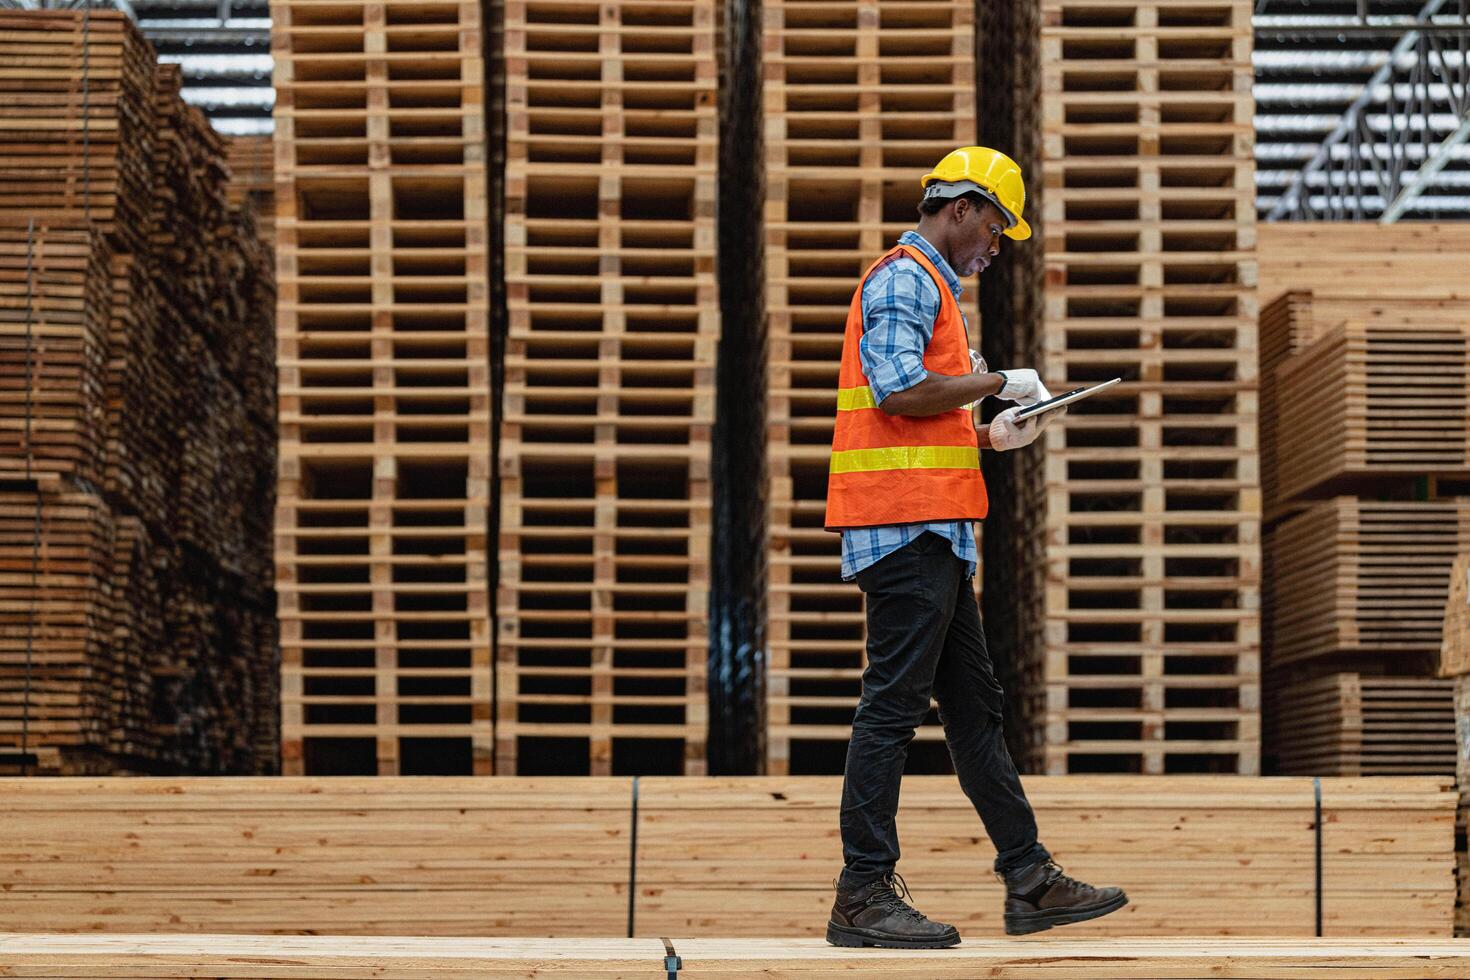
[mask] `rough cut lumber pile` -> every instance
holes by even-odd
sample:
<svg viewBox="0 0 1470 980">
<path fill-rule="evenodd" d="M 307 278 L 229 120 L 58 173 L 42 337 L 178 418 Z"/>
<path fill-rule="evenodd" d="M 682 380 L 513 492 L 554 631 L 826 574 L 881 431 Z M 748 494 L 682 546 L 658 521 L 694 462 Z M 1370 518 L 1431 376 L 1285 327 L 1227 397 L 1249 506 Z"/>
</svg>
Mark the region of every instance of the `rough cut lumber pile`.
<svg viewBox="0 0 1470 980">
<path fill-rule="evenodd" d="M 1121 376 L 1124 384 L 1079 406 L 1046 434 L 1044 539 L 1047 581 L 1043 647 L 1026 650 L 1021 698 L 1042 707 L 1027 722 L 1028 763 L 1042 772 L 1255 773 L 1259 748 L 1259 511 L 1257 429 L 1255 239 L 1252 134 L 1251 6 L 1243 0 L 1208 2 L 1047 0 L 1042 7 L 1042 114 L 1045 131 L 1043 223 L 1046 277 L 1043 377 L 1053 391 Z"/>
<path fill-rule="evenodd" d="M 954 147 L 975 143 L 974 3 L 947 0 L 882 5 L 876 0 L 768 0 L 764 7 L 765 241 L 769 351 L 767 372 L 768 586 L 767 771 L 773 774 L 841 772 L 865 659 L 863 598 L 856 585 L 840 581 L 840 536 L 822 530 L 843 328 L 850 300 L 864 270 L 917 223 L 918 178 Z M 909 755 L 923 768 L 948 766 L 937 717 L 932 711 Z M 974 288 L 960 298 L 970 320 L 971 346 L 980 346 Z"/>
<path fill-rule="evenodd" d="M 272 262 L 249 215 L 229 205 L 222 143 L 199 112 L 181 102 L 178 66 L 160 66 L 132 23 L 116 11 L 0 11 L 0 57 L 7 65 L 0 92 L 0 369 L 0 478 L 4 478 L 3 629 L 0 633 L 0 767 L 5 771 L 64 773 L 148 772 L 261 773 L 276 769 L 277 688 L 268 529 L 275 467 Z"/>
<path fill-rule="evenodd" d="M 283 770 L 289 774 L 489 774 L 493 763 L 488 543 L 492 424 L 481 17 L 477 5 L 450 1 L 281 0 L 271 4 L 275 105 L 274 165 L 279 284 L 278 328 L 281 458 L 275 549 L 282 645 Z"/>
<path fill-rule="evenodd" d="M 1277 770 L 1287 775 L 1376 776 L 1412 774 L 1453 774 L 1455 763 L 1454 681 L 1445 679 L 1410 677 L 1375 677 L 1349 673 L 1339 673 L 1294 684 L 1272 693 L 1278 718 Z"/>
<path fill-rule="evenodd" d="M 492 792 L 474 778 L 65 779 L 0 783 L 1 930 L 459 935 L 623 936 L 634 935 L 821 936 L 841 860 L 837 777 L 648 777 L 638 780 L 634 845 L 634 781 L 629 778 L 497 778 Z M 1089 880 L 1126 886 L 1133 904 L 1115 916 L 1073 927 L 1084 936 L 1314 935 L 1316 898 L 1313 782 L 1308 779 L 1095 777 L 1034 777 L 1027 781 L 1045 843 L 1068 868 Z M 1322 781 L 1323 930 L 1327 936 L 1448 936 L 1454 909 L 1453 834 L 1455 796 L 1447 777 Z M 927 913 L 956 922 L 970 938 L 1001 935 L 1001 889 L 988 869 L 994 855 L 977 816 L 951 777 L 910 777 L 899 820 L 908 854 L 901 867 Z"/>
<path fill-rule="evenodd" d="M 716 4 L 711 0 L 596 5 L 574 0 L 507 0 L 505 10 L 507 141 L 505 224 L 508 325 L 501 446 L 500 580 L 497 598 L 496 765 L 500 773 L 704 773 L 706 762 L 711 436 L 720 316 L 715 272 L 717 136 Z"/>
<path fill-rule="evenodd" d="M 275 216 L 272 136 L 237 136 L 225 138 L 227 161 L 231 176 L 228 188 L 231 208 L 242 208 L 247 201 L 254 210 L 260 239 L 273 255 L 275 240 Z"/>
<path fill-rule="evenodd" d="M 74 936 L 47 934 L 0 935 L 0 952 L 12 977 L 43 977 L 228 976 L 234 978 L 387 978 L 444 978 L 641 977 L 645 976 L 843 978 L 854 980 L 962 980 L 982 976 L 996 980 L 1118 980 L 1124 978 L 1275 980 L 1284 977 L 1352 976 L 1353 980 L 1430 980 L 1464 975 L 1470 968 L 1470 952 L 1453 940 L 1379 941 L 1333 939 L 1264 940 L 1056 939 L 1049 932 L 1040 942 L 966 938 L 960 947 L 934 951 L 838 949 L 818 939 L 666 939 L 467 939 L 222 936 Z M 678 970 L 669 969 L 670 949 L 678 961 Z"/>
</svg>

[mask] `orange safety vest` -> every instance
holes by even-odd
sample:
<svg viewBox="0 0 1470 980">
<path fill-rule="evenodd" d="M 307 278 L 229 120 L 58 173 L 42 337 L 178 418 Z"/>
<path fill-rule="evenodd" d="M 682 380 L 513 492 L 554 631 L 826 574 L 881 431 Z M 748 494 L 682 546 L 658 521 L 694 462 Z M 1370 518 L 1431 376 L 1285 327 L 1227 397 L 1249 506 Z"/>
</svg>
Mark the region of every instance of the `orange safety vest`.
<svg viewBox="0 0 1470 980">
<path fill-rule="evenodd" d="M 863 284 L 879 263 L 896 254 L 905 254 L 917 261 L 939 286 L 941 305 L 923 361 L 926 370 L 944 375 L 963 375 L 971 372 L 966 324 L 953 294 L 931 262 L 915 247 L 898 245 L 869 267 L 853 296 L 848 313 L 841 362 L 825 526 L 827 530 L 940 521 L 984 519 L 988 511 L 988 498 L 979 465 L 978 441 L 971 410 L 961 407 L 927 417 L 888 415 L 877 406 L 860 362 L 859 345 L 864 329 L 862 306 Z"/>
</svg>

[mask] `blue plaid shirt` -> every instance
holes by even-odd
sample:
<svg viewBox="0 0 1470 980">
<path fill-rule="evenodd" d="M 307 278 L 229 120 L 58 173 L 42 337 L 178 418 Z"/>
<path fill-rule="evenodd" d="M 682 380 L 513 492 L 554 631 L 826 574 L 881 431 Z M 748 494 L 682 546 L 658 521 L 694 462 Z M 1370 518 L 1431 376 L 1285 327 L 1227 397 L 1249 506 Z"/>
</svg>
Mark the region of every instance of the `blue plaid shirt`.
<svg viewBox="0 0 1470 980">
<path fill-rule="evenodd" d="M 920 383 L 928 374 L 922 363 L 941 304 L 941 296 L 932 277 L 914 259 L 899 254 L 879 264 L 863 285 L 862 302 L 864 333 L 859 346 L 860 358 L 876 402 Z M 851 580 L 861 571 L 929 530 L 949 540 L 955 554 L 967 564 L 967 577 L 975 574 L 977 553 L 972 522 L 952 521 L 850 529 L 842 531 L 842 579 Z M 916 231 L 907 231 L 897 242 L 917 248 L 934 265 L 957 300 L 963 290 L 958 278 L 945 259 Z"/>
</svg>

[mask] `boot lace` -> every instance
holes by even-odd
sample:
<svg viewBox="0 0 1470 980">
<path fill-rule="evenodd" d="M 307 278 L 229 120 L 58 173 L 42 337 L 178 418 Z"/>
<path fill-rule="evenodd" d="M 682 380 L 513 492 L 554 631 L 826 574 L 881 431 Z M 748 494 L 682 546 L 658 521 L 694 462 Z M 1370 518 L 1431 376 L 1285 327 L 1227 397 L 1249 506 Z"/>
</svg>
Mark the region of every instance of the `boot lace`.
<svg viewBox="0 0 1470 980">
<path fill-rule="evenodd" d="M 901 875 L 895 871 L 881 879 L 885 888 L 875 891 L 870 903 L 918 921 L 926 921 L 927 917 L 911 906 L 906 900 L 913 897 Z"/>
</svg>

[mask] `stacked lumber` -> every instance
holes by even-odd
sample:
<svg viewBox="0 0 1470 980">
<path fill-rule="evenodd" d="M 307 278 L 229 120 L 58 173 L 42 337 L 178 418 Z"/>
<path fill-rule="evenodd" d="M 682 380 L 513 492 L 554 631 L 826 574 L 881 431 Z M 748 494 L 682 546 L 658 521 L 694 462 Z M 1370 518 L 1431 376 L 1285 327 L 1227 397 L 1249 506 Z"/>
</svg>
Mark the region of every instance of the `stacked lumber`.
<svg viewBox="0 0 1470 980">
<path fill-rule="evenodd" d="M 1450 293 L 1462 299 L 1470 298 L 1470 272 L 1466 269 L 1465 255 L 1470 249 L 1470 226 L 1463 223 L 1402 222 L 1390 225 L 1331 222 L 1272 222 L 1259 226 L 1260 294 L 1265 303 L 1276 299 L 1283 292 L 1297 290 L 1334 292 L 1354 284 L 1371 284 L 1373 294 L 1380 300 L 1413 300 Z"/>
<path fill-rule="evenodd" d="M 1442 618 L 1450 563 L 1466 549 L 1464 495 L 1470 483 L 1470 382 L 1465 373 L 1470 336 L 1470 273 L 1462 258 L 1470 237 L 1458 225 L 1398 225 L 1374 229 L 1371 245 L 1348 253 L 1340 247 L 1341 224 L 1281 223 L 1262 227 L 1260 251 L 1262 292 L 1273 300 L 1261 311 L 1261 465 L 1266 529 L 1263 550 L 1265 658 L 1272 689 L 1265 721 L 1268 753 L 1285 772 L 1305 772 L 1308 765 L 1354 768 L 1349 750 L 1334 748 L 1341 758 L 1310 754 L 1299 742 L 1306 724 L 1325 745 L 1359 746 L 1351 712 L 1325 709 L 1308 720 L 1299 716 L 1293 702 L 1309 690 L 1331 703 L 1333 689 L 1349 690 L 1341 674 L 1390 675 L 1409 683 L 1427 683 L 1445 640 Z M 1431 751 L 1416 764 L 1406 761 L 1400 772 L 1444 772 Z M 1374 762 L 1365 754 L 1359 762 L 1365 772 Z"/>
<path fill-rule="evenodd" d="M 75 779 L 0 783 L 0 840 L 8 857 L 0 866 L 0 932 L 159 932 L 469 936 L 822 936 L 842 858 L 838 827 L 841 780 L 836 777 L 678 778 L 629 778 L 497 778 L 493 794 L 474 778 Z M 1088 880 L 1125 887 L 1131 905 L 1113 916 L 1072 927 L 1079 937 L 1313 936 L 1315 930 L 1318 859 L 1314 781 L 1306 778 L 1070 776 L 1027 781 L 1044 842 L 1069 870 Z M 1331 937 L 1448 937 L 1454 910 L 1454 791 L 1447 777 L 1321 779 L 1322 934 Z M 951 777 L 910 777 L 899 816 L 907 851 L 901 867 L 926 913 L 957 924 L 968 940 L 1001 935 L 1002 889 L 989 870 L 994 853 L 975 811 Z"/>
<path fill-rule="evenodd" d="M 469 939 L 219 936 L 78 936 L 39 934 L 0 937 L 0 951 L 16 977 L 121 977 L 141 974 L 297 978 L 372 976 L 392 980 L 422 977 L 426 971 L 443 978 L 555 976 L 675 976 L 681 971 L 700 977 L 745 977 L 776 974 L 791 978 L 844 976 L 853 980 L 953 980 L 981 976 L 1002 980 L 1113 980 L 1131 978 L 1230 976 L 1239 980 L 1259 980 L 1347 971 L 1357 980 L 1417 980 L 1463 974 L 1470 966 L 1463 944 L 1447 939 L 1425 941 L 1271 940 L 1048 939 L 1041 947 L 1008 939 L 966 939 L 960 948 L 917 951 L 834 948 L 821 939 L 689 939 L 675 937 L 577 940 L 521 938 L 501 940 Z"/>
<path fill-rule="evenodd" d="M 273 160 L 274 153 L 271 135 L 258 136 L 235 136 L 226 138 L 226 155 L 231 177 L 228 187 L 229 203 L 232 208 L 244 208 L 247 204 L 253 209 L 258 226 L 260 240 L 273 252 L 275 240 L 274 228 L 275 218 Z"/>
<path fill-rule="evenodd" d="M 1430 677 L 1441 647 L 1444 613 L 1450 570 L 1456 556 L 1470 549 L 1470 501 L 1372 501 L 1340 497 L 1313 503 L 1275 528 L 1273 544 L 1275 570 L 1272 624 L 1272 662 L 1274 666 L 1339 661 L 1345 656 L 1355 657 L 1360 665 L 1377 664 L 1380 672 Z"/>
<path fill-rule="evenodd" d="M 1272 690 L 1278 720 L 1276 766 L 1285 775 L 1373 776 L 1413 774 L 1452 774 L 1455 764 L 1453 680 L 1411 677 L 1378 677 L 1342 672 Z"/>
<path fill-rule="evenodd" d="M 766 308 L 769 339 L 767 374 L 768 580 L 767 773 L 841 773 L 865 660 L 865 622 L 861 591 L 840 579 L 840 537 L 823 529 L 843 322 L 863 271 L 917 223 L 918 178 L 953 148 L 976 142 L 974 4 L 953 0 L 882 4 L 876 0 L 769 0 L 764 7 L 764 55 Z M 915 765 L 935 771 L 949 765 L 936 715 L 932 710 L 909 754 Z M 974 290 L 960 298 L 973 324 L 977 322 Z M 972 326 L 971 344 L 978 347 L 978 329 Z"/>
<path fill-rule="evenodd" d="M 1077 407 L 1045 436 L 1045 645 L 1025 651 L 1023 699 L 1045 706 L 1027 722 L 1028 763 L 1042 772 L 1255 773 L 1259 746 L 1259 526 L 1251 67 L 1251 7 L 1241 0 L 1198 3 L 1169 0 L 1046 1 L 1042 8 L 1042 107 L 1047 185 L 1042 211 L 1047 282 L 1042 373 L 1052 391 L 1121 376 L 1124 384 Z"/>
<path fill-rule="evenodd" d="M 1130 906 L 1103 919 L 1067 927 L 1088 936 L 1245 935 L 1310 936 L 1315 932 L 1314 786 L 1311 780 L 1215 777 L 1032 777 L 1026 783 L 1044 844 L 1068 871 L 1095 884 L 1123 886 Z M 637 935 L 820 936 L 831 900 L 830 880 L 842 862 L 838 827 L 839 779 L 715 779 L 704 785 L 648 779 L 640 785 Z M 1449 935 L 1453 909 L 1453 793 L 1446 777 L 1322 781 L 1323 936 Z M 907 778 L 898 819 L 906 848 L 901 868 L 927 915 L 956 925 L 963 935 L 997 935 L 1002 931 L 1003 888 L 989 870 L 994 855 L 973 808 L 950 777 Z"/>
<path fill-rule="evenodd" d="M 0 86 L 0 215 L 23 222 L 85 215 L 123 251 L 135 254 L 147 237 L 154 181 L 151 162 L 154 154 L 153 105 L 156 63 L 151 49 L 128 19 L 112 12 L 0 9 L 0 56 L 9 67 Z"/>
<path fill-rule="evenodd" d="M 275 465 L 271 260 L 248 215 L 229 209 L 222 143 L 199 112 L 181 102 L 179 68 L 159 65 L 139 32 L 118 12 L 0 11 L 0 48 L 10 60 L 0 127 L 0 475 L 6 480 L 4 570 L 9 598 L 0 664 L 0 742 L 6 771 L 255 773 L 275 770 L 276 689 L 268 525 Z"/>
<path fill-rule="evenodd" d="M 477 6 L 449 0 L 380 3 L 285 0 L 271 4 L 275 87 L 274 173 L 279 281 L 278 328 L 281 459 L 275 554 L 282 644 L 283 768 L 286 773 L 487 774 L 492 766 L 488 518 L 492 442 L 481 17 Z"/>
<path fill-rule="evenodd" d="M 710 0 L 663 0 L 654 4 L 589 5 L 576 0 L 519 0 L 505 3 L 506 91 L 505 259 L 508 316 L 503 423 L 500 432 L 500 580 L 497 594 L 496 767 L 501 773 L 704 773 L 706 762 L 711 436 L 720 316 L 716 275 L 716 4 Z"/>
</svg>

